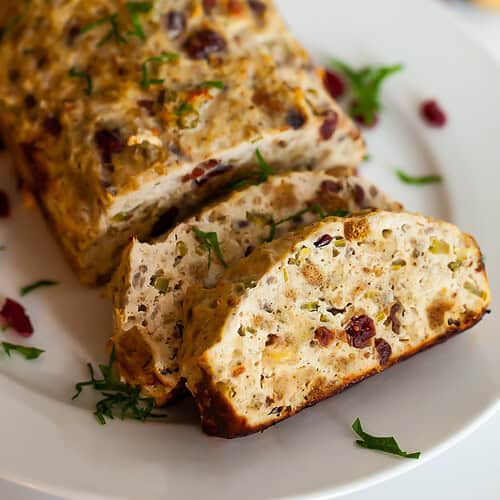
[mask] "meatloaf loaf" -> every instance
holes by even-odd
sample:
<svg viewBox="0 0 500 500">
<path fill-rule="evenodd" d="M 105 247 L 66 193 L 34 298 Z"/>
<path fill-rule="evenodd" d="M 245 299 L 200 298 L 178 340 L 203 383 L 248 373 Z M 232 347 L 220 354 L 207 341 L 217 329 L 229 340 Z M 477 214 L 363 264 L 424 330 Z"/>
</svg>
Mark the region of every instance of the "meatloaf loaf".
<svg viewBox="0 0 500 500">
<path fill-rule="evenodd" d="M 235 437 L 263 429 L 395 363 L 472 326 L 483 316 L 490 301 L 490 293 L 480 251 L 474 239 L 449 223 L 401 212 L 374 212 L 369 214 L 345 219 L 331 218 L 307 227 L 261 247 L 226 272 L 216 286 L 211 288 L 199 284 L 188 290 L 184 304 L 184 338 L 179 356 L 182 373 L 199 406 L 203 427 L 207 433 L 225 437 Z"/>
<path fill-rule="evenodd" d="M 322 214 L 354 212 L 369 207 L 398 211 L 402 206 L 392 201 L 367 180 L 355 176 L 335 177 L 323 171 L 288 173 L 271 177 L 266 182 L 233 192 L 224 199 L 207 207 L 199 214 L 180 224 L 153 244 L 144 243 L 134 240 L 125 251 L 111 286 L 114 308 L 114 334 L 111 340 L 122 378 L 133 386 L 142 386 L 143 395 L 155 398 L 157 404 L 161 405 L 178 394 L 181 389 L 177 352 L 181 344 L 183 328 L 181 304 L 187 289 L 196 282 L 210 286 L 214 284 L 227 266 L 250 254 L 262 241 L 316 221 Z"/>
<path fill-rule="evenodd" d="M 242 172 L 256 166 L 255 150 L 256 146 L 275 168 L 318 169 L 335 165 L 356 166 L 364 156 L 364 145 L 358 129 L 323 89 L 318 73 L 304 50 L 289 33 L 269 0 L 159 0 L 152 2 L 127 2 L 120 0 L 5 1 L 0 4 L 0 125 L 4 138 L 13 153 L 21 176 L 36 197 L 82 283 L 94 284 L 107 280 L 131 234 L 141 238 L 160 231 Z"/>
</svg>

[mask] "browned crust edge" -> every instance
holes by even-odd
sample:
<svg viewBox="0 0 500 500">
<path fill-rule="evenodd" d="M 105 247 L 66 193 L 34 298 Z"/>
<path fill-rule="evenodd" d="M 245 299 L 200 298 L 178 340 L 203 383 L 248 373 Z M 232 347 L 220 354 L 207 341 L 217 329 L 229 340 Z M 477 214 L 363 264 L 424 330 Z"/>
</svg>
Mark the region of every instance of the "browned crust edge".
<svg viewBox="0 0 500 500">
<path fill-rule="evenodd" d="M 480 321 L 486 313 L 487 307 L 486 305 L 476 317 L 467 317 L 467 321 L 458 328 L 449 329 L 444 333 L 397 357 L 389 360 L 387 365 L 356 376 L 342 385 L 332 390 L 326 390 L 307 403 L 278 419 L 256 426 L 248 425 L 246 418 L 237 415 L 225 398 L 221 396 L 214 386 L 208 374 L 204 373 L 203 380 L 197 386 L 194 396 L 200 411 L 202 427 L 203 431 L 208 435 L 226 438 L 240 437 L 261 431 L 279 422 L 296 414 L 301 411 L 337 394 L 362 381 L 394 365 L 447 340 L 452 337 L 469 329 Z"/>
</svg>

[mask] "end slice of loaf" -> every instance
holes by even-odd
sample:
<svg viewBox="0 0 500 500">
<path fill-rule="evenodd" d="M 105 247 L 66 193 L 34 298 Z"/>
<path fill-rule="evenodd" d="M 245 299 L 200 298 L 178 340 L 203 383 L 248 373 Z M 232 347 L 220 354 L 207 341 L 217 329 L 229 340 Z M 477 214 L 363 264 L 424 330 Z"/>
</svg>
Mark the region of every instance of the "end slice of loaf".
<svg viewBox="0 0 500 500">
<path fill-rule="evenodd" d="M 186 293 L 184 307 L 185 327 L 183 345 L 179 356 L 183 376 L 200 409 L 203 428 L 207 433 L 224 437 L 235 437 L 261 430 L 386 368 L 393 364 L 472 326 L 483 316 L 490 301 L 490 293 L 480 251 L 474 239 L 448 223 L 408 213 L 374 212 L 366 215 L 344 219 L 331 218 L 289 234 L 260 248 L 226 272 L 215 288 L 208 288 L 199 283 Z"/>
<path fill-rule="evenodd" d="M 324 212 L 343 210 L 355 212 L 368 207 L 399 210 L 401 205 L 392 201 L 369 181 L 354 176 L 336 177 L 322 171 L 285 173 L 269 178 L 267 182 L 234 192 L 223 200 L 207 207 L 200 214 L 181 223 L 154 244 L 141 243 L 135 239 L 127 249 L 112 284 L 112 293 L 114 305 L 114 334 L 111 340 L 123 378 L 130 384 L 142 386 L 144 394 L 155 398 L 159 406 L 173 398 L 181 389 L 177 352 L 181 343 L 183 328 L 181 304 L 189 287 L 197 282 L 211 287 L 224 272 L 224 265 L 213 250 L 209 269 L 207 249 L 193 229 L 216 234 L 222 258 L 228 266 L 249 254 L 270 235 L 272 221 L 278 222 L 309 207 L 321 207 Z M 318 219 L 318 213 L 311 211 L 291 221 L 276 226 L 276 237 Z"/>
</svg>

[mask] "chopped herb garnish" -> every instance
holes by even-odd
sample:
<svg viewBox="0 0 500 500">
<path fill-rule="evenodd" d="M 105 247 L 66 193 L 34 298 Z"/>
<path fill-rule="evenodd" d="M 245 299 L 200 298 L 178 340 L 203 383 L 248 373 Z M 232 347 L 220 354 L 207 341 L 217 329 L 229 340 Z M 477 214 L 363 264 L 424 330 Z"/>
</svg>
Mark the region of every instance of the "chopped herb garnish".
<svg viewBox="0 0 500 500">
<path fill-rule="evenodd" d="M 161 414 L 153 413 L 155 401 L 153 397 L 140 397 L 140 387 L 134 387 L 120 381 L 114 370 L 115 352 L 113 348 L 107 365 L 98 365 L 102 375 L 101 379 L 95 378 L 93 366 L 89 363 L 87 365 L 91 376 L 90 380 L 80 382 L 75 385 L 76 392 L 72 398 L 73 400 L 79 397 L 84 387 L 89 386 L 95 390 L 100 392 L 103 398 L 96 403 L 96 409 L 94 413 L 99 423 L 103 425 L 106 423 L 106 417 L 113 420 L 116 412 L 122 420 L 128 418 L 143 421 L 150 417 L 164 417 L 166 414 Z"/>
<path fill-rule="evenodd" d="M 87 84 L 87 86 L 85 90 L 85 92 L 89 97 L 92 93 L 93 89 L 93 85 L 92 80 L 89 74 L 83 71 L 79 71 L 74 67 L 73 67 L 69 70 L 68 75 L 70 77 L 81 78 L 85 80 Z"/>
<path fill-rule="evenodd" d="M 7 331 L 11 328 L 10 325 L 6 324 L 4 324 L 3 326 L 2 324 L 1 331 Z"/>
<path fill-rule="evenodd" d="M 134 29 L 134 30 L 127 32 L 127 36 L 136 36 L 142 40 L 146 40 L 146 37 L 139 18 L 139 14 L 145 14 L 150 12 L 152 8 L 152 3 L 148 2 L 127 2 L 127 7 Z"/>
<path fill-rule="evenodd" d="M 346 217 L 350 215 L 349 211 L 341 209 L 337 209 L 332 212 L 325 212 L 321 206 L 316 204 L 299 211 L 277 222 L 270 221 L 270 232 L 268 237 L 263 241 L 268 242 L 273 240 L 275 236 L 276 232 L 278 226 L 287 222 L 296 221 L 300 221 L 301 217 L 307 213 L 316 213 L 321 220 L 329 216 Z"/>
<path fill-rule="evenodd" d="M 49 280 L 39 280 L 39 281 L 21 288 L 20 293 L 21 296 L 24 296 L 28 294 L 38 288 L 42 287 L 46 287 L 58 285 L 59 283 L 55 281 Z"/>
<path fill-rule="evenodd" d="M 381 108 L 380 99 L 380 91 L 383 81 L 390 76 L 402 70 L 403 65 L 364 67 L 358 70 L 353 69 L 343 62 L 339 60 L 333 60 L 331 66 L 341 72 L 349 82 L 351 87 L 352 98 L 349 111 L 352 116 L 359 119 L 365 124 L 369 126 L 373 125 L 377 119 L 377 115 Z"/>
<path fill-rule="evenodd" d="M 439 175 L 416 176 L 411 176 L 407 174 L 401 170 L 396 170 L 397 175 L 401 181 L 408 184 L 419 185 L 424 185 L 432 183 L 437 183 L 442 182 L 443 178 Z"/>
<path fill-rule="evenodd" d="M 237 189 L 251 185 L 257 185 L 267 181 L 269 177 L 275 174 L 276 172 L 272 167 L 267 164 L 258 148 L 255 152 L 257 159 L 259 168 L 259 172 L 254 172 L 249 175 L 239 179 L 233 181 L 226 185 L 225 190 L 232 190 Z"/>
<path fill-rule="evenodd" d="M 30 360 L 37 359 L 41 354 L 45 352 L 44 350 L 33 347 L 24 346 L 11 343 L 7 342 L 0 342 L 6 354 L 11 358 L 11 352 L 16 352 L 23 356 L 26 360 Z"/>
<path fill-rule="evenodd" d="M 97 46 L 102 46 L 110 40 L 115 38 L 118 43 L 126 45 L 127 41 L 119 31 L 118 20 L 118 14 L 111 14 L 103 17 L 80 28 L 79 34 L 81 35 L 86 33 L 101 25 L 110 24 L 110 31 L 98 42 Z"/>
<path fill-rule="evenodd" d="M 223 257 L 218 240 L 217 232 L 204 232 L 197 228 L 193 227 L 196 237 L 200 240 L 202 244 L 208 252 L 208 270 L 211 266 L 211 255 L 212 251 L 213 251 L 222 265 L 227 269 L 228 266 Z"/>
<path fill-rule="evenodd" d="M 193 111 L 193 107 L 192 104 L 185 102 L 184 102 L 179 105 L 179 106 L 174 112 L 174 113 L 176 116 L 180 116 L 188 112 Z"/>
<path fill-rule="evenodd" d="M 174 53 L 167 53 L 163 52 L 160 56 L 154 56 L 146 59 L 142 65 L 142 69 L 141 86 L 146 89 L 152 84 L 161 84 L 165 81 L 162 79 L 150 79 L 148 75 L 148 69 L 147 67 L 149 63 L 156 62 L 160 63 L 165 62 L 169 62 L 178 59 L 179 55 Z"/>
<path fill-rule="evenodd" d="M 401 450 L 394 437 L 378 437 L 372 436 L 363 431 L 359 418 L 357 418 L 352 426 L 353 431 L 363 439 L 360 440 L 356 440 L 356 444 L 361 447 L 381 451 L 399 456 L 405 458 L 419 459 L 420 455 L 420 452 L 408 453 Z"/>
<path fill-rule="evenodd" d="M 224 83 L 221 81 L 203 81 L 199 86 L 199 87 L 204 88 L 214 88 L 221 89 L 221 91 L 224 87 Z"/>
</svg>

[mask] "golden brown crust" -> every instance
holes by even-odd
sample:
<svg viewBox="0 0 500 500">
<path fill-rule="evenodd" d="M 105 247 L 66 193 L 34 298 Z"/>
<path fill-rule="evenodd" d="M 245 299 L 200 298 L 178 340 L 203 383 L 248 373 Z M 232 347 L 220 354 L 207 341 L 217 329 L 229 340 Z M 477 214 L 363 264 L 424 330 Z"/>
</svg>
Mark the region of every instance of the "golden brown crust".
<svg viewBox="0 0 500 500">
<path fill-rule="evenodd" d="M 341 392 L 358 383 L 384 370 L 421 352 L 445 341 L 455 335 L 464 332 L 480 321 L 488 309 L 484 308 L 479 315 L 464 315 L 463 320 L 459 326 L 450 327 L 442 334 L 431 339 L 417 347 L 397 357 L 391 358 L 386 364 L 368 372 L 358 374 L 347 380 L 340 386 L 336 385 L 330 390 L 318 390 L 307 404 L 282 413 L 282 417 L 257 426 L 249 426 L 245 419 L 237 415 L 232 407 L 215 388 L 209 376 L 204 371 L 201 383 L 197 384 L 195 396 L 200 410 L 203 431 L 209 435 L 225 438 L 235 438 L 261 431 L 299 412 L 303 409 L 314 405 Z"/>
</svg>

